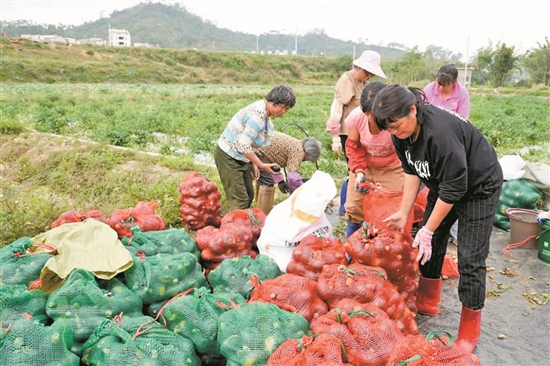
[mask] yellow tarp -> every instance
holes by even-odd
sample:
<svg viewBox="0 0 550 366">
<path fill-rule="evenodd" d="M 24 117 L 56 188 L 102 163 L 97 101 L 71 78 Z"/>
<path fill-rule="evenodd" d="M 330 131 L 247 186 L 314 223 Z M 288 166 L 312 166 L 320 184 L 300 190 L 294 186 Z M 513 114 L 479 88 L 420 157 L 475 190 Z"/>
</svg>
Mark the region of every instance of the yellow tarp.
<svg viewBox="0 0 550 366">
<path fill-rule="evenodd" d="M 42 282 L 41 290 L 47 294 L 57 289 L 74 269 L 79 268 L 90 271 L 97 277 L 103 279 L 109 279 L 131 267 L 133 263 L 131 255 L 118 238 L 116 231 L 106 224 L 94 219 L 88 219 L 82 222 L 64 224 L 60 226 L 38 235 L 31 239 L 32 244 L 42 243 L 56 248 L 57 254 L 48 260 L 41 272 L 40 278 Z"/>
</svg>

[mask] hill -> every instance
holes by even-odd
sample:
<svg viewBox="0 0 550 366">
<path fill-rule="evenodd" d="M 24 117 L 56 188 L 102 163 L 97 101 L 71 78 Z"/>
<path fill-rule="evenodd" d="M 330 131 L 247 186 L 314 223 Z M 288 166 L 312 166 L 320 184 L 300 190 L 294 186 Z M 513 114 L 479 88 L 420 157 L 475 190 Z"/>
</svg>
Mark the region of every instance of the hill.
<svg viewBox="0 0 550 366">
<path fill-rule="evenodd" d="M 215 50 L 224 51 L 255 52 L 257 47 L 259 52 L 271 52 L 287 50 L 290 54 L 294 49 L 296 40 L 298 45 L 297 50 L 299 55 L 336 57 L 353 54 L 354 46 L 356 55 L 368 48 L 379 52 L 384 60 L 394 60 L 400 58 L 406 52 L 399 49 L 374 45 L 361 44 L 335 39 L 328 36 L 321 30 L 298 36 L 275 33 L 267 33 L 259 35 L 243 33 L 220 28 L 187 11 L 184 6 L 178 3 L 171 5 L 159 3 L 141 3 L 133 7 L 119 11 L 115 11 L 108 17 L 77 26 L 55 25 L 39 25 L 26 20 L 21 20 L 2 23 L 2 28 L 10 38 L 16 38 L 24 34 L 57 35 L 63 37 L 79 39 L 98 38 L 107 39 L 109 28 L 124 29 L 129 30 L 133 42 L 155 44 L 162 48 Z"/>
</svg>

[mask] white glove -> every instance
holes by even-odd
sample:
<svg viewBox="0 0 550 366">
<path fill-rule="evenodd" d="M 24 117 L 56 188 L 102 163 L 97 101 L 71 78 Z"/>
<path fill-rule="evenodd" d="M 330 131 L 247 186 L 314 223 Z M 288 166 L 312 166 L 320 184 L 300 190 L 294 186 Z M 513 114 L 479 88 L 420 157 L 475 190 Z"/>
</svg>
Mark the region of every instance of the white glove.
<svg viewBox="0 0 550 366">
<path fill-rule="evenodd" d="M 364 173 L 361 172 L 356 174 L 355 186 L 355 190 L 358 192 L 365 194 L 369 192 L 368 187 L 364 187 L 363 188 L 362 183 L 366 183 L 366 178 Z"/>
<path fill-rule="evenodd" d="M 537 221 L 540 225 L 544 225 L 545 222 L 549 220 L 550 220 L 550 212 L 546 212 L 542 211 L 537 214 Z"/>
<path fill-rule="evenodd" d="M 342 146 L 340 136 L 336 135 L 332 137 L 332 150 L 338 157 L 342 151 Z"/>
<path fill-rule="evenodd" d="M 423 265 L 430 260 L 432 253 L 432 246 L 431 242 L 432 240 L 433 232 L 424 227 L 422 227 L 417 233 L 415 237 L 414 241 L 412 245 L 413 248 L 418 248 L 418 255 L 416 259 L 418 262 L 422 258 L 421 264 Z"/>
</svg>

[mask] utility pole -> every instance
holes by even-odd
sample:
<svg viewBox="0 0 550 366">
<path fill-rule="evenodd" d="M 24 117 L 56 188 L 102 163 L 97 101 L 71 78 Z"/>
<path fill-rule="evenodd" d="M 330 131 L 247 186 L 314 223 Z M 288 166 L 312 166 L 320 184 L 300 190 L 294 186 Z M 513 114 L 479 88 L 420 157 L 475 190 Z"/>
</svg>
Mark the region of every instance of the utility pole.
<svg viewBox="0 0 550 366">
<path fill-rule="evenodd" d="M 296 22 L 295 38 L 295 56 L 299 55 L 298 54 L 297 45 L 297 31 L 298 33 L 297 24 Z"/>
<path fill-rule="evenodd" d="M 463 82 L 465 87 L 468 88 L 471 86 L 467 84 L 468 77 L 468 62 L 469 54 L 468 56 L 469 50 L 469 36 L 467 39 L 466 56 L 464 74 L 464 78 Z"/>
<path fill-rule="evenodd" d="M 260 53 L 259 52 L 259 34 L 257 34 L 256 49 L 256 54 Z"/>
</svg>

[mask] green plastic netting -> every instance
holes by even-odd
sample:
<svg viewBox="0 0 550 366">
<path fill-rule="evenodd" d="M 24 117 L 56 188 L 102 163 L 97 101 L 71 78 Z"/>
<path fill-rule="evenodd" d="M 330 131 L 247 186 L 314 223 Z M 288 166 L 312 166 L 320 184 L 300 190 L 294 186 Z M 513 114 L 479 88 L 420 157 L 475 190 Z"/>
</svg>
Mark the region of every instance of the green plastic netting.
<svg viewBox="0 0 550 366">
<path fill-rule="evenodd" d="M 155 255 L 159 253 L 170 254 L 182 253 L 186 252 L 194 254 L 198 259 L 200 256 L 200 251 L 195 240 L 189 234 L 185 229 L 179 229 L 175 228 L 164 230 L 143 232 L 139 226 L 131 227 L 131 231 L 134 237 L 122 237 L 121 241 L 124 245 L 134 247 L 141 251 L 147 256 Z"/>
<path fill-rule="evenodd" d="M 277 305 L 259 302 L 255 302 L 235 309 L 230 310 L 220 315 L 218 329 L 218 341 L 222 355 L 227 358 L 227 366 L 234 365 L 240 365 L 255 366 L 266 365 L 269 357 L 283 342 L 290 338 L 297 338 L 310 333 L 309 322 L 302 315 L 281 310 Z"/>
<path fill-rule="evenodd" d="M 202 271 L 202 267 L 195 256 L 190 253 L 164 254 L 161 253 L 150 257 L 136 255 L 137 249 L 128 246 L 135 264 L 124 272 L 126 283 L 130 289 L 138 295 L 142 300 L 144 304 L 150 304 L 170 299 L 175 295 L 191 288 L 198 288 L 203 286 L 207 286 L 206 279 Z"/>
<path fill-rule="evenodd" d="M 140 298 L 126 287 L 122 282 L 115 278 L 108 280 L 97 280 L 92 273 L 82 269 L 77 269 L 72 272 L 64 283 L 49 296 L 46 306 L 46 314 L 54 320 L 65 319 L 69 320 L 73 326 L 74 337 L 75 343 L 85 342 L 93 332 L 95 328 L 102 324 L 103 320 L 112 318 L 122 313 L 131 316 L 142 316 L 142 303 Z"/>
<path fill-rule="evenodd" d="M 216 268 L 209 273 L 208 280 L 213 289 L 213 293 L 222 292 L 235 292 L 241 294 L 245 299 L 249 299 L 253 287 L 249 279 L 253 275 L 257 276 L 261 281 L 268 279 L 276 278 L 283 273 L 275 261 L 269 256 L 260 254 L 254 259 L 249 256 L 244 256 L 226 259 Z"/>
<path fill-rule="evenodd" d="M 542 202 L 542 192 L 536 188 L 534 184 L 524 179 L 515 179 L 515 180 L 504 181 L 502 188 L 497 209 L 494 218 L 494 224 L 502 229 L 509 230 L 510 226 L 509 218 L 506 211 L 509 208 L 537 209 Z"/>
<path fill-rule="evenodd" d="M 198 353 L 212 357 L 217 357 L 221 355 L 217 341 L 218 323 L 219 315 L 231 309 L 232 302 L 244 306 L 245 300 L 242 295 L 235 293 L 219 293 L 213 294 L 209 288 L 202 287 L 194 290 L 185 296 L 176 298 L 169 303 L 165 308 L 162 314 L 167 323 L 167 327 L 176 333 L 192 340 Z M 217 304 L 218 301 L 222 303 L 222 306 Z"/>
<path fill-rule="evenodd" d="M 124 319 L 120 327 L 116 322 L 105 320 L 93 333 L 83 347 L 82 362 L 87 365 L 102 366 L 172 366 L 195 365 L 200 366 L 201 362 L 195 352 L 193 343 L 188 339 L 176 334 L 170 330 L 162 327 L 158 322 L 147 323 L 140 331 L 138 326 L 130 327 L 124 330 Z"/>
<path fill-rule="evenodd" d="M 0 337 L 0 365 L 5 366 L 79 366 L 79 357 L 69 351 L 73 341 L 72 328 L 70 323 L 66 321 L 60 321 L 48 327 L 36 322 L 32 319 L 28 320 L 24 318 L 20 314 L 4 320 L 2 332 L 3 337 Z"/>
<path fill-rule="evenodd" d="M 43 252 L 39 249 L 32 251 L 34 248 L 29 237 L 23 237 L 8 245 L 0 249 L 0 285 L 9 284 L 23 284 L 28 285 L 40 277 L 40 273 L 45 264 L 53 255 Z"/>
<path fill-rule="evenodd" d="M 26 285 L 8 284 L 9 285 L 0 286 L 0 320 L 5 318 L 12 313 L 26 313 L 30 314 L 35 322 L 46 324 L 48 318 L 45 312 L 45 308 L 48 296 L 40 290 L 28 290 Z"/>
</svg>

